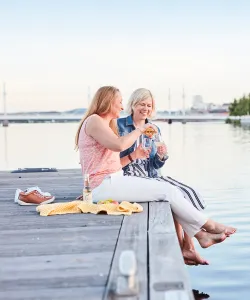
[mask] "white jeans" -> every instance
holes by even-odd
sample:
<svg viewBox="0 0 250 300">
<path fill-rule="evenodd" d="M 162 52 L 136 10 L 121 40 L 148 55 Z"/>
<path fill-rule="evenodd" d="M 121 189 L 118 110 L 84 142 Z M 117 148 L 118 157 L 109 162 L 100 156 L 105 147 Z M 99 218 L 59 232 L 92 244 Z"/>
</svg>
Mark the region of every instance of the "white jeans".
<svg viewBox="0 0 250 300">
<path fill-rule="evenodd" d="M 167 182 L 163 182 L 152 179 L 149 179 L 131 176 L 123 176 L 123 171 L 108 175 L 100 185 L 93 190 L 93 199 L 95 202 L 111 198 L 119 202 L 123 201 L 136 202 L 166 201 L 169 201 L 173 212 L 177 221 L 181 224 L 185 232 L 191 237 L 200 231 L 202 226 L 207 222 L 208 218 L 202 213 L 193 207 L 184 197 L 178 188 Z"/>
</svg>

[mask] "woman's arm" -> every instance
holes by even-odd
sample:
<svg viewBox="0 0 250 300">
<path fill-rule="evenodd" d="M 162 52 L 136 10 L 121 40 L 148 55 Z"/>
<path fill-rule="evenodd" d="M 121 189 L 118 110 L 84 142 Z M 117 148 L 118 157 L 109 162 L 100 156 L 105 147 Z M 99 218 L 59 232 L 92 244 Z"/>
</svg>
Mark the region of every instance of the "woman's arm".
<svg viewBox="0 0 250 300">
<path fill-rule="evenodd" d="M 146 128 L 151 127 L 152 127 L 152 125 L 146 126 L 149 124 L 147 124 L 142 128 L 138 128 L 130 133 L 124 136 L 117 136 L 103 119 L 97 115 L 92 115 L 89 119 L 86 125 L 86 134 L 90 136 L 96 140 L 99 143 L 105 147 L 111 150 L 116 152 L 120 152 L 125 150 L 131 146 L 143 132 Z"/>
<path fill-rule="evenodd" d="M 135 150 L 128 155 L 123 157 L 120 159 L 122 167 L 124 167 L 129 164 L 133 162 L 134 160 L 139 159 L 144 159 L 148 158 L 150 154 L 150 150 L 144 150 L 142 146 L 143 145 L 139 145 Z"/>
<path fill-rule="evenodd" d="M 122 167 L 124 167 L 132 162 L 136 159 L 135 152 L 135 151 L 131 153 L 130 154 L 121 158 L 120 160 Z"/>
<path fill-rule="evenodd" d="M 158 147 L 157 146 L 157 150 L 153 158 L 152 157 L 153 163 L 153 165 L 155 169 L 158 169 L 164 166 L 165 162 L 168 158 L 167 152 L 167 148 L 165 144 L 162 145 Z"/>
</svg>

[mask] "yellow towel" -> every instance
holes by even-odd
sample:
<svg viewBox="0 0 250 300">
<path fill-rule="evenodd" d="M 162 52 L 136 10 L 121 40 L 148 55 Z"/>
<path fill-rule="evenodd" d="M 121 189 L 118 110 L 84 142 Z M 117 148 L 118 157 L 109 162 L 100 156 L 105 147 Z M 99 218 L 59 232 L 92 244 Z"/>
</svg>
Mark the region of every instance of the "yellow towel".
<svg viewBox="0 0 250 300">
<path fill-rule="evenodd" d="M 81 213 L 81 211 L 78 207 L 79 203 L 80 205 L 82 201 L 73 201 L 71 202 L 58 203 L 48 204 L 44 204 L 37 206 L 36 211 L 40 213 L 41 216 L 46 216 L 60 214 L 80 213 Z"/>
<path fill-rule="evenodd" d="M 117 205 L 112 203 L 106 204 L 92 204 L 86 203 L 82 201 L 74 201 L 70 202 L 59 203 L 39 205 L 35 210 L 42 216 L 47 216 L 60 214 L 79 213 L 90 213 L 97 214 L 102 212 L 106 213 L 110 215 L 130 215 L 133 213 L 138 213 L 143 211 L 143 207 L 136 203 L 131 203 L 124 201 Z"/>
<path fill-rule="evenodd" d="M 121 212 L 138 212 L 138 213 L 143 211 L 143 207 L 140 204 L 136 203 L 132 203 L 125 201 L 122 202 L 118 205 L 117 210 Z"/>
</svg>

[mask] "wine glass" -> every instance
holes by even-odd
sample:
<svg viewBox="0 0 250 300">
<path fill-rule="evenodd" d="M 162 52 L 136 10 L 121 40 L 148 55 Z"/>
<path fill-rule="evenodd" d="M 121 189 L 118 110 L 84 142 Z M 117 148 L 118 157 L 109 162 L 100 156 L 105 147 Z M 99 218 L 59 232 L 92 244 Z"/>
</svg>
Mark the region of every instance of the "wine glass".
<svg viewBox="0 0 250 300">
<path fill-rule="evenodd" d="M 154 138 L 154 142 L 157 148 L 163 146 L 165 146 L 165 143 L 161 135 L 159 133 L 157 134 L 156 134 Z"/>
<path fill-rule="evenodd" d="M 161 135 L 159 133 L 155 135 L 154 140 L 156 147 L 162 146 L 165 145 L 165 144 Z"/>
<path fill-rule="evenodd" d="M 147 137 L 148 136 L 143 135 L 142 138 L 142 148 L 145 150 L 150 150 L 152 145 L 152 139 Z"/>
</svg>

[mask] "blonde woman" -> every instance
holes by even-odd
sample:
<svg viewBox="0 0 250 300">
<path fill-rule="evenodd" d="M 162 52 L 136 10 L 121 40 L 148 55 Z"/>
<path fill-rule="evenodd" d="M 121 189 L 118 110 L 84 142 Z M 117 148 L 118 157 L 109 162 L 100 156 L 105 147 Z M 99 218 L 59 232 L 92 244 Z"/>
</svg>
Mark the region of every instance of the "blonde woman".
<svg viewBox="0 0 250 300">
<path fill-rule="evenodd" d="M 139 126 L 132 132 L 124 136 L 119 136 L 117 131 L 116 120 L 123 109 L 121 93 L 117 88 L 110 86 L 106 86 L 100 88 L 96 93 L 85 116 L 80 123 L 76 136 L 76 145 L 79 149 L 82 172 L 90 174 L 90 184 L 93 190 L 93 199 L 97 201 L 105 199 L 112 198 L 120 202 L 124 200 L 132 202 L 165 201 L 169 201 L 177 220 L 182 226 L 186 233 L 191 237 L 195 237 L 203 248 L 209 247 L 217 243 L 223 242 L 227 237 L 235 232 L 235 228 L 226 226 L 218 223 L 208 218 L 189 203 L 178 189 L 167 182 L 163 182 L 132 176 L 123 176 L 122 168 L 130 162 L 129 157 L 124 157 L 120 160 L 120 152 L 132 146 L 137 139 L 141 136 L 148 127 L 154 127 L 150 124 L 146 124 Z"/>
<path fill-rule="evenodd" d="M 130 147 L 119 154 L 121 158 L 128 156 L 132 159 L 129 164 L 123 167 L 124 175 L 152 178 L 162 181 L 168 182 L 172 185 L 177 187 L 183 195 L 196 209 L 203 210 L 205 207 L 205 203 L 203 199 L 195 189 L 172 178 L 167 176 L 164 177 L 160 175 L 159 169 L 163 167 L 168 158 L 166 144 L 161 144 L 158 148 L 156 145 L 153 138 L 150 153 L 145 153 L 142 147 L 140 139 L 139 139 Z M 123 136 L 135 130 L 136 127 L 144 126 L 145 124 L 149 124 L 149 121 L 155 113 L 155 101 L 151 92 L 148 89 L 140 88 L 135 90 L 130 97 L 127 110 L 129 115 L 126 117 L 117 119 L 117 123 L 120 136 Z M 195 250 L 194 245 L 189 236 L 185 232 L 183 238 L 182 228 L 176 221 L 175 224 L 177 233 L 182 250 L 185 262 L 190 265 L 202 264 L 205 265 L 209 263 L 199 256 L 199 255 Z M 160 131 L 158 127 L 159 135 Z"/>
</svg>

